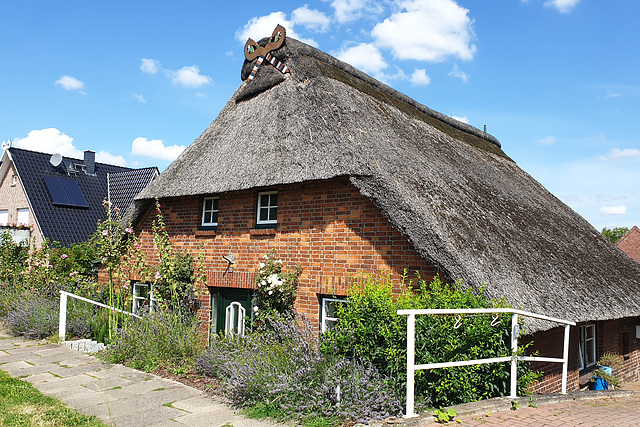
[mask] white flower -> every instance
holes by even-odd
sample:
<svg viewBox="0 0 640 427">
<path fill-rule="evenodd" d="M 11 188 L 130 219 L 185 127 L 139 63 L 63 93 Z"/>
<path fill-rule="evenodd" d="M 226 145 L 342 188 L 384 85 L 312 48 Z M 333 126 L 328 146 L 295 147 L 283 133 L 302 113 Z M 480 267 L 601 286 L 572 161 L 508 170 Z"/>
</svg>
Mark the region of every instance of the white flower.
<svg viewBox="0 0 640 427">
<path fill-rule="evenodd" d="M 276 261 L 277 263 L 282 264 L 283 264 L 283 261 L 280 259 Z"/>
<path fill-rule="evenodd" d="M 270 275 L 267 279 L 268 282 L 273 284 L 278 282 L 279 281 L 279 277 L 278 275 L 274 273 L 275 274 Z"/>
<path fill-rule="evenodd" d="M 265 263 L 260 262 L 259 264 L 260 268 L 261 269 L 265 267 Z"/>
<path fill-rule="evenodd" d="M 265 260 L 268 259 L 268 255 L 264 255 L 264 258 Z"/>
<path fill-rule="evenodd" d="M 268 295 L 272 295 L 273 293 L 272 289 L 271 291 L 270 289 L 268 292 Z"/>
<path fill-rule="evenodd" d="M 267 283 L 264 279 L 261 283 L 262 286 L 266 286 L 267 284 Z"/>
<path fill-rule="evenodd" d="M 254 306 L 253 309 L 253 311 L 257 313 L 259 309 L 258 310 L 258 306 Z"/>
</svg>

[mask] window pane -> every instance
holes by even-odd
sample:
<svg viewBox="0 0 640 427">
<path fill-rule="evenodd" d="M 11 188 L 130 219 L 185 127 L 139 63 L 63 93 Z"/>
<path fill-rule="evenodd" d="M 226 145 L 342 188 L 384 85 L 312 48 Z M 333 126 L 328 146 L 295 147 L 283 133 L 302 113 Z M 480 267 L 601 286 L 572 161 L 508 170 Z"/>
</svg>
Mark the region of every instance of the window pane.
<svg viewBox="0 0 640 427">
<path fill-rule="evenodd" d="M 277 207 L 275 207 L 269 209 L 269 219 L 273 221 L 277 220 Z"/>
<path fill-rule="evenodd" d="M 0 225 L 7 225 L 8 223 L 8 210 L 4 210 L 0 211 Z"/>
<path fill-rule="evenodd" d="M 28 225 L 29 223 L 29 210 L 30 209 L 27 208 L 23 209 L 18 209 L 17 222 L 19 224 L 23 224 Z"/>
<path fill-rule="evenodd" d="M 211 200 L 212 204 L 212 208 L 210 209 L 217 211 L 218 209 L 218 207 L 219 199 L 216 198 Z"/>
<path fill-rule="evenodd" d="M 264 194 L 260 196 L 260 206 L 263 207 L 269 206 L 269 196 L 268 194 Z"/>
<path fill-rule="evenodd" d="M 206 211 L 210 211 L 212 209 L 213 199 L 206 199 L 205 201 L 204 210 Z"/>
<path fill-rule="evenodd" d="M 260 221 L 264 221 L 268 220 L 268 209 L 264 208 L 261 208 L 260 211 L 260 215 L 259 219 Z"/>
<path fill-rule="evenodd" d="M 278 197 L 277 193 L 275 193 L 270 195 L 270 205 L 272 206 L 276 206 L 277 208 L 278 202 Z"/>
<path fill-rule="evenodd" d="M 210 222 L 212 223 L 216 223 L 217 225 L 218 219 L 218 213 L 217 211 L 213 211 L 211 215 L 211 219 Z"/>
<path fill-rule="evenodd" d="M 207 224 L 212 222 L 211 220 L 211 216 L 212 216 L 211 212 L 205 212 L 204 216 L 203 223 Z"/>
</svg>

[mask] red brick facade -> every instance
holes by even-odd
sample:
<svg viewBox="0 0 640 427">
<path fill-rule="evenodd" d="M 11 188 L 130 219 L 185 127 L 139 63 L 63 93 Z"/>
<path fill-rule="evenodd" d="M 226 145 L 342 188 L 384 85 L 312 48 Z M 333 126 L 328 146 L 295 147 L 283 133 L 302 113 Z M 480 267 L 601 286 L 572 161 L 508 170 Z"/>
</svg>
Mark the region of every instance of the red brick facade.
<svg viewBox="0 0 640 427">
<path fill-rule="evenodd" d="M 640 318 L 626 318 L 613 320 L 583 323 L 571 328 L 570 338 L 567 389 L 569 391 L 587 387 L 591 376 L 590 372 L 594 370 L 595 366 L 579 371 L 579 349 L 580 327 L 589 324 L 595 324 L 596 332 L 596 359 L 608 352 L 621 355 L 623 359 L 622 365 L 612 373 L 623 382 L 640 381 L 640 339 L 636 339 L 636 325 L 640 325 Z M 558 327 L 547 331 L 535 333 L 527 339 L 532 339 L 534 343 L 534 350 L 538 351 L 540 356 L 562 358 L 563 327 Z M 557 392 L 561 390 L 561 381 L 562 365 L 558 363 L 534 362 L 531 368 L 543 372 L 545 376 L 535 385 L 535 391 L 539 393 Z"/>
<path fill-rule="evenodd" d="M 303 266 L 303 272 L 299 279 L 298 297 L 295 308 L 306 315 L 315 325 L 319 325 L 320 295 L 345 295 L 352 278 L 362 272 L 380 275 L 389 273 L 394 281 L 399 282 L 405 268 L 411 272 L 420 271 L 422 278 L 429 280 L 435 276 L 436 269 L 420 257 L 408 240 L 390 224 L 377 207 L 365 197 L 345 177 L 330 180 L 282 186 L 265 189 L 278 191 L 278 221 L 276 229 L 256 229 L 258 190 L 238 191 L 219 195 L 218 225 L 216 230 L 201 230 L 203 196 L 173 198 L 160 201 L 168 233 L 176 249 L 194 254 L 202 248 L 205 254 L 208 287 L 253 288 L 254 275 L 259 263 L 270 249 L 275 248 L 283 261 L 285 269 L 292 269 L 298 262 Z M 150 208 L 135 228 L 140 238 L 142 249 L 150 256 L 155 253 L 150 225 L 155 217 L 155 209 Z M 206 330 L 210 315 L 209 289 L 199 289 L 202 306 L 199 314 Z M 228 264 L 222 255 L 235 254 L 235 262 L 232 274 L 226 271 Z"/>
</svg>

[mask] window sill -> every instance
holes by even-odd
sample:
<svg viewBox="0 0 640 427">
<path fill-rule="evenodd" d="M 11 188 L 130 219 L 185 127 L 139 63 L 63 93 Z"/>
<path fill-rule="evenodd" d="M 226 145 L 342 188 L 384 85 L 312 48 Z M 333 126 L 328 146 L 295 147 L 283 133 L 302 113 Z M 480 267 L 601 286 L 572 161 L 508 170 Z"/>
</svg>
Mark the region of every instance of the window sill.
<svg viewBox="0 0 640 427">
<path fill-rule="evenodd" d="M 275 236 L 276 234 L 276 229 L 274 228 L 254 228 L 249 230 L 250 235 L 253 236 Z"/>
<path fill-rule="evenodd" d="M 195 231 L 195 236 L 198 237 L 215 237 L 218 231 L 214 228 L 204 228 L 204 227 Z"/>
</svg>

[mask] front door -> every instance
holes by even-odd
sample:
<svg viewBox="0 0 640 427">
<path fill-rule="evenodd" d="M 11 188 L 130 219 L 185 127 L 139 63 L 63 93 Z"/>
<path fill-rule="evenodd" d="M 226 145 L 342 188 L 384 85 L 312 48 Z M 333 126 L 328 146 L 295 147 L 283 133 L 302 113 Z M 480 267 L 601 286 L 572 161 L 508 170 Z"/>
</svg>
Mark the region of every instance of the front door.
<svg viewBox="0 0 640 427">
<path fill-rule="evenodd" d="M 211 305 L 210 322 L 210 336 L 223 332 L 238 334 L 244 332 L 247 322 L 252 316 L 252 289 L 224 288 L 210 287 Z"/>
</svg>

